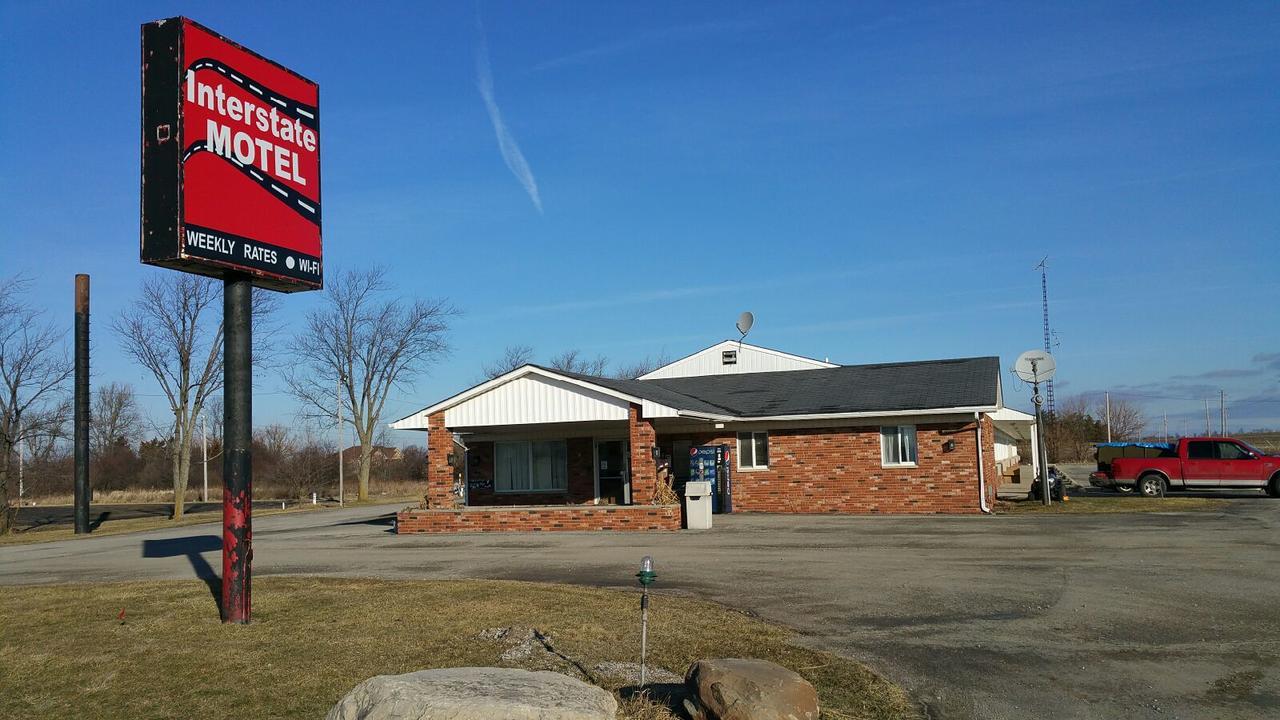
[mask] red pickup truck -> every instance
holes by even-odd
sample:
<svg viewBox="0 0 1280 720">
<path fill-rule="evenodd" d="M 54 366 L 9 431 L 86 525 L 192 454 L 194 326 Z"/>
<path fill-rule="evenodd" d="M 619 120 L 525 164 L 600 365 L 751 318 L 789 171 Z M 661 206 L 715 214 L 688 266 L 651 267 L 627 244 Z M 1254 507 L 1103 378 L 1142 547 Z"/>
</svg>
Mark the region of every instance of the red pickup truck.
<svg viewBox="0 0 1280 720">
<path fill-rule="evenodd" d="M 1271 497 L 1280 497 L 1280 457 L 1269 455 L 1242 441 L 1225 437 L 1195 437 L 1181 439 L 1161 453 L 1147 453 L 1151 457 L 1116 457 L 1091 476 L 1091 484 L 1107 487 L 1133 487 L 1146 496 L 1157 496 L 1172 488 L 1264 488 Z"/>
</svg>

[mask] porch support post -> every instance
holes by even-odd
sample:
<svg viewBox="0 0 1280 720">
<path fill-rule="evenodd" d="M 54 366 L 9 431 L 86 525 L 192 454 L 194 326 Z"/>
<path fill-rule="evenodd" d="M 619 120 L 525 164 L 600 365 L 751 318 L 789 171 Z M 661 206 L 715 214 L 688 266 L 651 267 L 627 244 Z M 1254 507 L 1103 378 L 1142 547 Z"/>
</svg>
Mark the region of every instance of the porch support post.
<svg viewBox="0 0 1280 720">
<path fill-rule="evenodd" d="M 657 467 L 652 452 L 656 442 L 656 433 L 652 420 L 641 418 L 641 406 L 631 403 L 628 414 L 628 428 L 630 452 L 630 475 L 633 504 L 652 504 L 655 500 L 657 481 Z"/>
<path fill-rule="evenodd" d="M 453 434 L 445 426 L 444 411 L 429 415 L 428 423 L 427 493 L 426 500 L 428 508 L 454 508 L 461 504 L 454 490 L 454 472 L 448 461 L 449 455 L 454 451 Z"/>
</svg>

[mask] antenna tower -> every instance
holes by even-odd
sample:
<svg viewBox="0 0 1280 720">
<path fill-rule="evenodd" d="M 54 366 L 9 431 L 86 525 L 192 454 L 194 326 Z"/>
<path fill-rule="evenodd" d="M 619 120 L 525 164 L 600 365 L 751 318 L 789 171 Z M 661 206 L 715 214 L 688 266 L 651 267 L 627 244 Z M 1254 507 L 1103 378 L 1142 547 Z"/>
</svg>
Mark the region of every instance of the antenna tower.
<svg viewBox="0 0 1280 720">
<path fill-rule="evenodd" d="M 1051 352 L 1051 335 L 1049 319 L 1049 309 L 1047 295 L 1047 256 L 1034 268 L 1040 270 L 1042 286 L 1043 329 L 1044 337 L 1044 349 L 1046 353 Z M 1046 397 L 1048 411 L 1051 415 L 1055 413 L 1055 402 L 1053 382 L 1051 378 L 1046 383 Z"/>
</svg>

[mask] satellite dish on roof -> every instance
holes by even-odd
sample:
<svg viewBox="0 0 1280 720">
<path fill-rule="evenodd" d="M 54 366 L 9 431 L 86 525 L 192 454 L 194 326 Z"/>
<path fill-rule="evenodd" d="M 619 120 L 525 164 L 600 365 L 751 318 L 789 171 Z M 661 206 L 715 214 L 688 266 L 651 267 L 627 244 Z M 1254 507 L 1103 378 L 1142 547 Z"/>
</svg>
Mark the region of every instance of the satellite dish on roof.
<svg viewBox="0 0 1280 720">
<path fill-rule="evenodd" d="M 747 311 L 740 314 L 736 324 L 737 329 L 744 339 L 752 327 L 754 322 L 754 317 L 752 313 Z"/>
<path fill-rule="evenodd" d="M 1022 380 L 1029 383 L 1045 382 L 1054 376 L 1056 369 L 1056 363 L 1050 354 L 1042 350 L 1030 350 L 1021 354 L 1015 363 L 1014 372 Z"/>
</svg>

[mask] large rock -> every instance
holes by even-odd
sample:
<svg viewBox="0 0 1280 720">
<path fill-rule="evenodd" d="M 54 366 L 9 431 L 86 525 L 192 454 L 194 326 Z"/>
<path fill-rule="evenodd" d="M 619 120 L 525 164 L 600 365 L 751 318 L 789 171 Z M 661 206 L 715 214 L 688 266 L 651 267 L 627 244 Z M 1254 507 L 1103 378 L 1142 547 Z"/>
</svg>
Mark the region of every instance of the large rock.
<svg viewBox="0 0 1280 720">
<path fill-rule="evenodd" d="M 685 678 L 695 697 L 688 708 L 691 716 L 700 720 L 817 720 L 819 716 L 818 698 L 815 688 L 795 672 L 768 661 L 753 659 L 702 659 L 691 666 Z"/>
<path fill-rule="evenodd" d="M 326 720 L 613 720 L 618 708 L 612 693 L 559 673 L 503 668 L 450 668 L 372 677 L 359 684 L 328 712 Z"/>
</svg>

